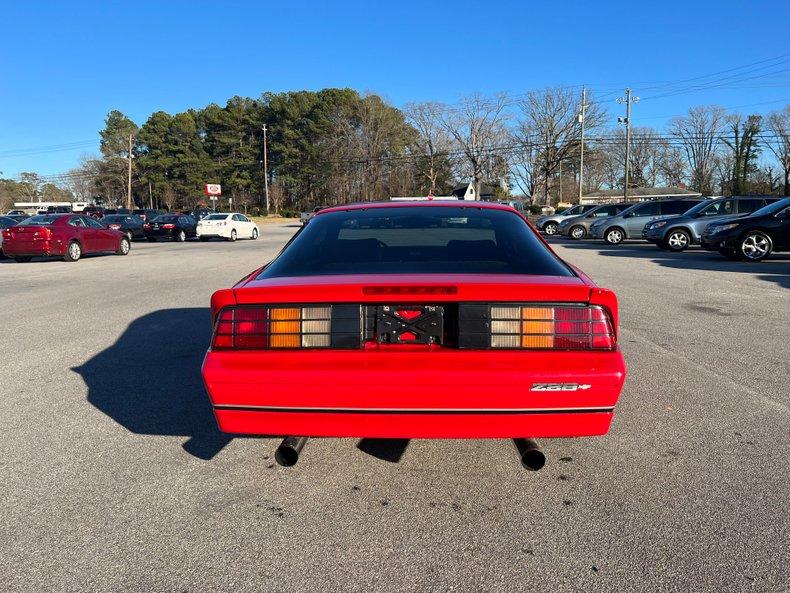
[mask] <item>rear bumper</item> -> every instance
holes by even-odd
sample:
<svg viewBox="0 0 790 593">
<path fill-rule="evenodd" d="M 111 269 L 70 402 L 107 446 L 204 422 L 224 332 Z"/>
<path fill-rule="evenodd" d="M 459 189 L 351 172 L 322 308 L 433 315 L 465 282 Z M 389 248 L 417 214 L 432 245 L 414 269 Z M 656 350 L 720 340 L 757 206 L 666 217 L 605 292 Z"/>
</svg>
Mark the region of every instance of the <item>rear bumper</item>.
<svg viewBox="0 0 790 593">
<path fill-rule="evenodd" d="M 220 430 L 229 433 L 344 437 L 441 438 L 571 437 L 601 435 L 607 433 L 626 373 L 621 352 L 548 352 L 429 350 L 402 352 L 363 349 L 358 351 L 247 352 L 209 351 L 204 361 L 203 376 Z M 534 390 L 541 384 L 560 385 L 564 390 Z"/>
<path fill-rule="evenodd" d="M 38 241 L 25 241 L 5 240 L 2 245 L 2 249 L 5 254 L 10 257 L 32 257 L 56 255 L 60 256 L 64 254 L 64 246 L 60 240 Z"/>
<path fill-rule="evenodd" d="M 217 407 L 215 414 L 220 430 L 227 433 L 253 434 L 285 436 L 289 435 L 331 437 L 384 438 L 535 438 L 594 436 L 607 434 L 613 415 L 612 411 L 565 413 L 540 413 L 536 412 L 516 413 L 453 413 L 425 412 L 415 413 L 369 412 L 251 409 L 238 409 Z"/>
<path fill-rule="evenodd" d="M 231 232 L 217 229 L 204 229 L 198 228 L 196 232 L 197 237 L 220 238 L 225 238 L 230 235 Z"/>
<path fill-rule="evenodd" d="M 163 238 L 172 239 L 175 235 L 173 230 L 159 230 L 153 231 L 149 230 L 144 232 L 147 239 L 148 238 L 165 239 Z"/>
</svg>

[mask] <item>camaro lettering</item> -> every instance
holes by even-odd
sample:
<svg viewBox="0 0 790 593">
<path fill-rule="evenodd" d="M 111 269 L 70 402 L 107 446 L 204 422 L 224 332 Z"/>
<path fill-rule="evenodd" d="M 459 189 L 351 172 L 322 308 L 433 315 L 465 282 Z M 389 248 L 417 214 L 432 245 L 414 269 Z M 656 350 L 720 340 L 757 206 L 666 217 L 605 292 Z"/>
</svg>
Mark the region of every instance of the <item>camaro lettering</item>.
<svg viewBox="0 0 790 593">
<path fill-rule="evenodd" d="M 571 392 L 581 390 L 586 390 L 591 388 L 591 384 L 565 383 L 534 383 L 529 391 L 569 391 Z"/>
</svg>

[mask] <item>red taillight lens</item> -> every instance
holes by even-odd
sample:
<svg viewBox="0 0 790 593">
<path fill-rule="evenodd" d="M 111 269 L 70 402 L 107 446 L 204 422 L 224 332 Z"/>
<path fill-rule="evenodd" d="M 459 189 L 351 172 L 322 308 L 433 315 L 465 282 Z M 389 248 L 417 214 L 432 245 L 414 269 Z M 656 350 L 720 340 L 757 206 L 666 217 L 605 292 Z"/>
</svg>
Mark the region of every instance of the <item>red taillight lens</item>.
<svg viewBox="0 0 790 593">
<path fill-rule="evenodd" d="M 169 223 L 162 225 L 162 228 L 167 229 L 171 229 L 175 228 L 175 224 Z"/>
<path fill-rule="evenodd" d="M 151 224 L 150 223 L 146 223 L 143 225 L 145 229 L 149 229 L 151 228 Z"/>
<path fill-rule="evenodd" d="M 217 318 L 212 347 L 218 349 L 262 349 L 301 348 L 325 348 L 330 346 L 331 306 L 308 306 L 304 307 L 286 306 L 271 307 L 263 306 L 249 306 L 247 307 L 234 307 L 223 309 Z"/>
<path fill-rule="evenodd" d="M 601 306 L 553 306 L 535 305 L 531 306 L 495 305 L 490 308 L 491 329 L 490 347 L 495 348 L 551 349 L 560 350 L 572 350 L 611 349 L 615 347 L 616 339 L 612 322 L 609 315 Z"/>
</svg>

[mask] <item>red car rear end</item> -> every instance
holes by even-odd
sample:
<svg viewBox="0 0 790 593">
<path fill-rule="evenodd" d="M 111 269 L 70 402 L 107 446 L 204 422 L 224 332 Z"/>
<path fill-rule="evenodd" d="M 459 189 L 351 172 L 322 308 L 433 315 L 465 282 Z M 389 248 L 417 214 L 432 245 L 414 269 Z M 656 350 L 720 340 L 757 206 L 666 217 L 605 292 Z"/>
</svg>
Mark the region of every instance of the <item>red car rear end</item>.
<svg viewBox="0 0 790 593">
<path fill-rule="evenodd" d="M 123 232 L 106 228 L 89 216 L 74 214 L 46 214 L 31 217 L 10 228 L 3 231 L 3 249 L 6 255 L 20 261 L 29 261 L 32 257 L 61 256 L 71 261 L 76 261 L 85 253 L 115 252 L 124 255 L 128 253 L 130 245 Z"/>
<path fill-rule="evenodd" d="M 203 364 L 203 375 L 220 429 L 228 433 L 349 437 L 446 438 L 561 437 L 602 435 L 608 431 L 625 376 L 624 360 L 616 345 L 617 302 L 613 292 L 596 287 L 589 279 L 560 260 L 516 211 L 500 205 L 424 202 L 339 207 L 321 211 L 269 266 L 257 271 L 231 289 L 220 290 L 212 296 L 213 341 Z"/>
</svg>

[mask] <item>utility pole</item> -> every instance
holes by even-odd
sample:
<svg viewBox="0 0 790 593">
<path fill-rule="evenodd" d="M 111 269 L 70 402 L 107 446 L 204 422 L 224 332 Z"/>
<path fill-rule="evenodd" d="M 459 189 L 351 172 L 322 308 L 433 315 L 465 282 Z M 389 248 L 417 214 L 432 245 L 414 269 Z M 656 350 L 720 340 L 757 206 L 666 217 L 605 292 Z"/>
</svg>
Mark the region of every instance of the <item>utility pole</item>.
<svg viewBox="0 0 790 593">
<path fill-rule="evenodd" d="M 582 92 L 582 98 L 579 117 L 579 121 L 581 125 L 580 157 L 579 178 L 579 202 L 580 204 L 583 194 L 584 159 L 584 144 L 585 122 L 586 106 L 587 108 L 586 99 L 586 87 L 583 87 Z"/>
<path fill-rule="evenodd" d="M 132 210 L 132 160 L 133 134 L 130 133 L 129 136 L 128 163 L 128 178 L 127 193 L 126 208 Z"/>
<path fill-rule="evenodd" d="M 265 191 L 265 201 L 267 216 L 270 214 L 269 190 L 268 187 L 268 168 L 267 145 L 267 127 L 264 123 L 263 128 L 263 141 L 264 145 L 263 164 L 264 173 Z"/>
<path fill-rule="evenodd" d="M 630 118 L 632 102 L 638 102 L 640 97 L 632 97 L 632 92 L 630 88 L 625 88 L 626 96 L 617 99 L 619 104 L 626 103 L 626 118 L 618 118 L 618 122 L 625 124 L 626 128 L 625 172 L 624 177 L 624 190 L 623 194 L 624 202 L 628 202 L 628 193 L 630 165 L 630 137 L 631 123 Z"/>
</svg>

